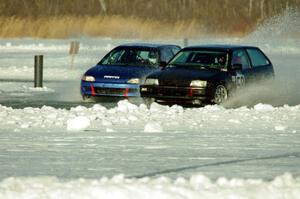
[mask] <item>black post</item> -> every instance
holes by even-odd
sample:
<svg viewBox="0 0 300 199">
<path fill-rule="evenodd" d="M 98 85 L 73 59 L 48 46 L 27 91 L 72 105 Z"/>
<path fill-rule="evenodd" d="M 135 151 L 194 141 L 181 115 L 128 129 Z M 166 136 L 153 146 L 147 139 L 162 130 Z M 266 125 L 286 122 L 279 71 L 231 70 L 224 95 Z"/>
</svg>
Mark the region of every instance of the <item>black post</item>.
<svg viewBox="0 0 300 199">
<path fill-rule="evenodd" d="M 34 87 L 43 87 L 43 55 L 35 55 L 34 60 Z"/>
</svg>

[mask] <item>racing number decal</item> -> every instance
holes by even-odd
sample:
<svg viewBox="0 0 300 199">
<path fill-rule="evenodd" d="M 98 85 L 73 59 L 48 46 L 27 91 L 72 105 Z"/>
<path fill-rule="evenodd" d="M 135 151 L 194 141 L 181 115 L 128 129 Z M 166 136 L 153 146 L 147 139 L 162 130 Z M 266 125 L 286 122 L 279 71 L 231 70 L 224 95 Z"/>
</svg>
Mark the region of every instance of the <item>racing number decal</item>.
<svg viewBox="0 0 300 199">
<path fill-rule="evenodd" d="M 243 87 L 245 84 L 245 76 L 241 73 L 237 72 L 236 76 L 232 76 L 233 80 L 235 83 L 237 88 Z"/>
</svg>

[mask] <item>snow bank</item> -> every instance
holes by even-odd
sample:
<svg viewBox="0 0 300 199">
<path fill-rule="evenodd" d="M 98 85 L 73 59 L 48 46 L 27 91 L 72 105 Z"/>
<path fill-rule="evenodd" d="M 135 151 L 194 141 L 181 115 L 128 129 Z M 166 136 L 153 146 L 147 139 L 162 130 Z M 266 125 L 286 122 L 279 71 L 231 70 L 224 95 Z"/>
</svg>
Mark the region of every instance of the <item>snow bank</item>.
<svg viewBox="0 0 300 199">
<path fill-rule="evenodd" d="M 0 105 L 0 124 L 2 129 L 16 129 L 20 128 L 33 129 L 38 129 L 42 128 L 46 129 L 55 130 L 61 129 L 81 131 L 91 128 L 95 131 L 103 131 L 110 132 L 119 131 L 121 132 L 127 129 L 136 132 L 146 132 L 150 133 L 157 132 L 169 132 L 176 131 L 181 132 L 195 131 L 199 130 L 204 131 L 223 131 L 224 129 L 239 130 L 243 124 L 243 129 L 263 130 L 268 129 L 272 131 L 278 131 L 299 132 L 300 126 L 300 105 L 296 106 L 292 106 L 274 107 L 270 105 L 259 104 L 251 108 L 243 107 L 236 109 L 226 109 L 220 106 L 208 106 L 201 108 L 190 108 L 184 109 L 180 106 L 164 106 L 153 103 L 149 110 L 143 103 L 139 106 L 129 103 L 126 99 L 119 102 L 116 107 L 108 109 L 99 104 L 95 104 L 91 109 L 80 105 L 69 110 L 63 109 L 56 109 L 51 107 L 45 106 L 41 108 L 33 108 L 29 107 L 22 109 L 15 109 Z"/>
<path fill-rule="evenodd" d="M 168 199 L 197 199 L 201 198 L 210 199 L 244 199 L 248 198 L 255 199 L 266 199 L 283 198 L 294 199 L 299 198 L 300 192 L 300 178 L 293 178 L 289 173 L 278 177 L 269 182 L 260 180 L 250 179 L 246 180 L 240 179 L 233 179 L 219 178 L 216 182 L 212 182 L 210 179 L 203 175 L 197 174 L 188 179 L 180 178 L 173 180 L 163 177 L 152 179 L 147 178 L 137 179 L 128 179 L 121 175 L 116 176 L 110 179 L 106 178 L 95 180 L 80 179 L 69 181 L 61 181 L 54 177 L 17 178 L 10 178 L 3 180 L 0 184 L 0 198 L 11 199 L 23 198 L 42 199 L 53 199 L 60 198 L 79 199 L 83 198 L 87 199 L 92 198 L 119 199 L 138 199 L 145 198 Z"/>
</svg>

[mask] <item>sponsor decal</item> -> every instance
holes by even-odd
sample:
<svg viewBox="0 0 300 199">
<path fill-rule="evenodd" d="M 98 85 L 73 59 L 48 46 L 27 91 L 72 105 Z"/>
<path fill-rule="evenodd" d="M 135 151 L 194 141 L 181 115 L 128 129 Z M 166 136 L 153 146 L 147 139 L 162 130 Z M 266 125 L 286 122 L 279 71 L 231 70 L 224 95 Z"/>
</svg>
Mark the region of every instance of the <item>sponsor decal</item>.
<svg viewBox="0 0 300 199">
<path fill-rule="evenodd" d="M 120 77 L 119 76 L 115 76 L 105 75 L 104 78 L 109 79 L 120 79 Z"/>
</svg>

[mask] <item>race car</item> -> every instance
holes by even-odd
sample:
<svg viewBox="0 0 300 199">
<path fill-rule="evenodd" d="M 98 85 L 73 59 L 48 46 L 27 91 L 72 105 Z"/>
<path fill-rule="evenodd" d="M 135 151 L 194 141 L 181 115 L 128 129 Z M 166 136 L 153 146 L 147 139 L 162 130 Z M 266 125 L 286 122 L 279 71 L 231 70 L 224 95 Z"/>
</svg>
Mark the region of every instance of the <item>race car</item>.
<svg viewBox="0 0 300 199">
<path fill-rule="evenodd" d="M 81 94 L 84 100 L 91 97 L 139 97 L 140 95 L 139 88 L 140 84 L 144 82 L 146 76 L 153 72 L 161 70 L 161 67 L 165 65 L 180 49 L 180 47 L 176 45 L 160 44 L 133 43 L 131 44 L 125 44 L 117 47 L 112 50 L 95 66 L 86 71 L 81 80 Z"/>
<path fill-rule="evenodd" d="M 274 71 L 272 63 L 269 59 L 258 47 L 237 45 L 198 45 L 184 48 L 171 60 L 163 70 L 155 72 L 147 77 L 144 84 L 140 88 L 141 95 L 147 103 L 154 101 L 167 104 L 188 104 L 192 105 L 215 104 L 221 104 L 225 102 L 232 93 L 248 84 L 269 78 L 274 76 Z"/>
</svg>

